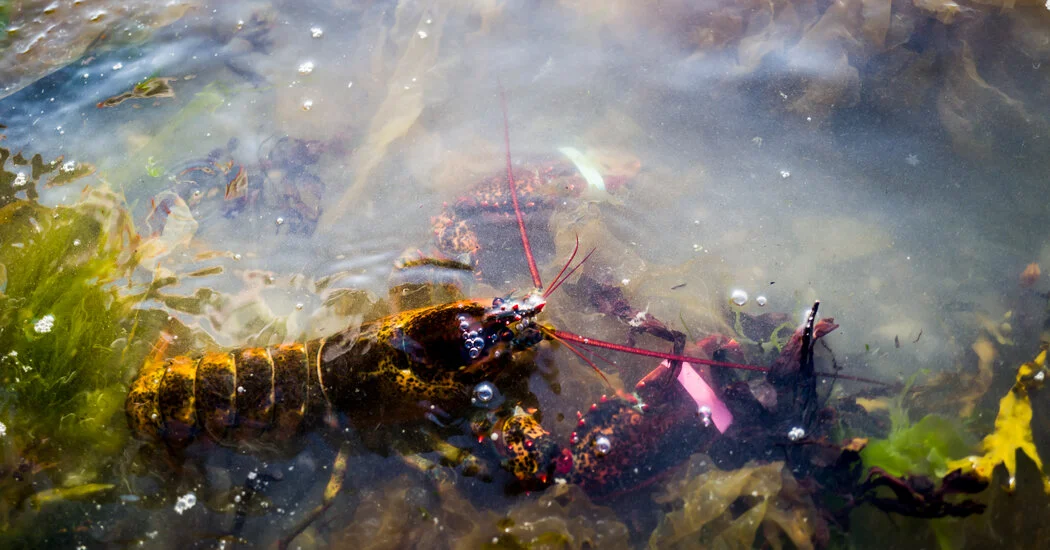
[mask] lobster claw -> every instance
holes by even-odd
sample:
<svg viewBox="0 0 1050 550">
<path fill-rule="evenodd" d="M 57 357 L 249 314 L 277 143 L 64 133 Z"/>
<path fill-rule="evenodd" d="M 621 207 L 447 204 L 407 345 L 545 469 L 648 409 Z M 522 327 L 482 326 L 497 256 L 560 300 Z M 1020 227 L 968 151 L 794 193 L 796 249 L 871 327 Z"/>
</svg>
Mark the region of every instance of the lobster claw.
<svg viewBox="0 0 1050 550">
<path fill-rule="evenodd" d="M 553 438 L 532 415 L 520 407 L 516 407 L 512 415 L 501 420 L 496 427 L 495 433 L 499 435 L 495 440 L 497 450 L 503 458 L 502 464 L 505 469 L 514 475 L 524 489 L 537 489 L 549 485 L 557 467 L 561 450 Z"/>
</svg>

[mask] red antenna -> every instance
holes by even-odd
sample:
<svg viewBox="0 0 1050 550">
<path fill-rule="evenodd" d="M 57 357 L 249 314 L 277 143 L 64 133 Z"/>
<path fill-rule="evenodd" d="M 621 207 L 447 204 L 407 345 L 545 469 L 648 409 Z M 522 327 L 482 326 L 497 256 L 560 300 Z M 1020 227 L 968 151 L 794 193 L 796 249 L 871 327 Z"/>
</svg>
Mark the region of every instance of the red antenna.
<svg viewBox="0 0 1050 550">
<path fill-rule="evenodd" d="M 571 351 L 583 359 L 607 381 L 600 369 L 580 352 L 567 342 L 572 342 L 637 355 L 657 358 L 674 361 L 681 361 L 717 367 L 760 372 L 769 372 L 770 368 L 757 366 L 717 361 L 704 358 L 646 350 L 582 336 L 565 331 L 549 329 L 543 331 L 553 338 L 561 341 Z M 512 202 L 523 246 L 535 288 L 542 290 L 543 286 L 531 248 L 519 203 L 516 184 L 513 174 L 510 148 L 508 115 L 504 88 L 499 81 L 500 98 L 504 125 L 507 176 Z M 572 255 L 550 286 L 543 293 L 544 298 L 548 297 L 586 261 L 594 251 L 593 249 L 585 256 L 583 260 L 562 277 L 578 251 L 579 243 L 577 236 L 577 243 Z M 878 380 L 840 374 L 816 373 L 814 374 L 880 385 L 888 385 Z"/>
<path fill-rule="evenodd" d="M 553 330 L 551 335 L 561 340 L 580 343 L 589 346 L 597 347 L 637 355 L 657 358 L 674 361 L 680 361 L 706 365 L 715 367 L 762 372 L 770 372 L 770 368 L 751 365 L 717 361 L 693 356 L 680 355 L 654 351 L 632 347 L 587 337 L 560 330 Z M 885 382 L 874 379 L 837 373 L 815 372 L 816 375 L 884 386 L 893 386 Z"/>
<path fill-rule="evenodd" d="M 769 372 L 770 368 L 757 366 L 717 361 L 698 357 L 673 354 L 642 349 L 591 338 L 560 330 L 554 330 L 553 335 L 562 340 L 576 342 L 585 345 L 633 354 L 675 361 L 681 361 L 712 366 L 762 372 Z"/>
<path fill-rule="evenodd" d="M 542 289 L 543 285 L 539 273 L 532 251 L 525 227 L 522 213 L 519 204 L 516 182 L 513 175 L 509 135 L 509 127 L 504 87 L 499 82 L 501 104 L 504 126 L 504 139 L 505 143 L 507 176 L 512 202 L 524 249 L 534 286 L 538 289 Z"/>
</svg>

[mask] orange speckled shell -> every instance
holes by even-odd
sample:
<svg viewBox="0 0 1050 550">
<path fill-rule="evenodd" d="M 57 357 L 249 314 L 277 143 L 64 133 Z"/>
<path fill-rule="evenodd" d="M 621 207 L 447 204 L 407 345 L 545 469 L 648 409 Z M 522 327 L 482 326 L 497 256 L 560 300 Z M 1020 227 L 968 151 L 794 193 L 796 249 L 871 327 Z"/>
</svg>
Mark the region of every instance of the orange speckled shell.
<svg viewBox="0 0 1050 550">
<path fill-rule="evenodd" d="M 230 353 L 207 353 L 200 359 L 197 369 L 196 401 L 199 419 L 208 435 L 217 440 L 221 440 L 225 437 L 227 430 L 234 425 L 236 417 L 235 409 L 236 397 L 236 362 Z"/>
<path fill-rule="evenodd" d="M 157 405 L 162 423 L 165 440 L 176 446 L 186 445 L 194 434 L 196 423 L 195 390 L 196 362 L 189 357 L 176 357 L 167 361 L 164 374 L 157 395 Z"/>
<path fill-rule="evenodd" d="M 134 381 L 126 399 L 125 408 L 127 420 L 133 436 L 139 439 L 150 441 L 160 441 L 162 437 L 162 427 L 157 406 L 157 397 L 165 369 L 165 361 L 157 358 L 151 358 L 143 366 L 138 376 Z"/>
<path fill-rule="evenodd" d="M 308 400 L 308 389 L 309 379 L 308 356 L 305 345 L 296 343 L 280 345 L 272 348 L 270 352 L 273 366 L 274 417 L 277 440 L 286 440 L 295 436 L 304 417 Z"/>
<path fill-rule="evenodd" d="M 247 348 L 237 352 L 236 405 L 237 421 L 235 438 L 242 441 L 249 441 L 258 438 L 270 425 L 273 419 L 274 405 L 274 376 L 273 361 L 268 348 Z"/>
</svg>

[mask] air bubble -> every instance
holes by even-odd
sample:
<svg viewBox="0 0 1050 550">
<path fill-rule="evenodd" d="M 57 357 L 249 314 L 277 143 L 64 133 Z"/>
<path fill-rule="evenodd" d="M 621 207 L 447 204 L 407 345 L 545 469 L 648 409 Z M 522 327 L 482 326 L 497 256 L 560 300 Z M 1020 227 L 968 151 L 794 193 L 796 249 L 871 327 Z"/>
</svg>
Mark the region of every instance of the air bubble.
<svg viewBox="0 0 1050 550">
<path fill-rule="evenodd" d="M 309 111 L 312 109 L 313 105 L 313 101 L 308 99 L 304 100 L 301 107 L 303 111 Z"/>
<path fill-rule="evenodd" d="M 460 322 L 459 328 L 464 331 L 467 331 L 468 328 L 469 330 L 470 324 L 466 321 L 464 320 Z"/>
<path fill-rule="evenodd" d="M 760 307 L 763 307 L 767 305 L 768 301 L 766 297 L 764 296 L 758 296 L 755 300 L 756 304 Z"/>
<path fill-rule="evenodd" d="M 312 27 L 310 30 L 311 36 L 312 38 L 317 39 L 322 38 L 324 33 L 323 34 L 323 29 L 319 27 Z"/>
<path fill-rule="evenodd" d="M 13 187 L 21 187 L 26 185 L 28 180 L 27 175 L 23 172 L 18 172 L 13 182 Z"/>
<path fill-rule="evenodd" d="M 803 438 L 806 434 L 804 429 L 800 427 L 793 427 L 788 433 L 788 438 L 792 441 L 797 441 Z"/>
<path fill-rule="evenodd" d="M 469 358 L 475 359 L 479 357 L 480 355 L 480 350 L 477 348 L 470 348 L 467 354 L 471 357 Z"/>
<path fill-rule="evenodd" d="M 283 217 L 277 217 L 275 221 L 278 226 L 282 225 L 284 222 L 285 221 Z"/>
<path fill-rule="evenodd" d="M 314 62 L 310 61 L 305 61 L 298 66 L 298 73 L 305 76 L 310 74 L 314 71 L 315 67 Z"/>
<path fill-rule="evenodd" d="M 595 446 L 596 450 L 600 455 L 604 455 L 609 453 L 611 449 L 611 442 L 608 437 L 603 435 L 599 436 L 595 439 Z"/>
<path fill-rule="evenodd" d="M 749 298 L 747 293 L 743 290 L 739 289 L 736 289 L 732 291 L 730 299 L 735 305 L 739 306 L 743 306 L 747 304 Z"/>
<path fill-rule="evenodd" d="M 186 511 L 194 507 L 197 501 L 197 498 L 195 494 L 191 492 L 179 497 L 176 502 L 174 508 L 175 512 L 181 515 Z"/>
<path fill-rule="evenodd" d="M 712 420 L 712 411 L 709 406 L 703 405 L 705 406 L 700 406 L 698 412 L 701 418 L 701 421 L 704 427 L 710 427 Z"/>
<path fill-rule="evenodd" d="M 486 382 L 481 382 L 473 389 L 473 398 L 478 402 L 486 404 L 492 401 L 496 394 L 496 390 L 492 383 Z"/>
</svg>

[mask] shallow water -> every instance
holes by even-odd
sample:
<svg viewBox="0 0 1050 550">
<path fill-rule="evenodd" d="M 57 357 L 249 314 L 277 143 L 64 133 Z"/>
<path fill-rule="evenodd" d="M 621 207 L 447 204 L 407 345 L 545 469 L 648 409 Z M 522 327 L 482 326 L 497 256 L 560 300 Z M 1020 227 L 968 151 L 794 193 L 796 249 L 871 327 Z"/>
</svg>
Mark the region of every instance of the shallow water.
<svg viewBox="0 0 1050 550">
<path fill-rule="evenodd" d="M 221 158 L 232 162 L 229 174 L 200 175 L 200 201 L 189 206 L 198 230 L 156 264 L 180 279 L 170 290 L 183 296 L 207 286 L 233 298 L 200 314 L 170 313 L 225 346 L 272 343 L 331 332 L 346 318 L 318 317 L 324 297 L 310 282 L 332 275 L 330 285 L 386 294 L 392 265 L 407 251 L 433 252 L 431 217 L 504 167 L 500 89 L 505 91 L 511 154 L 518 163 L 569 147 L 641 168 L 624 188 L 584 201 L 554 201 L 554 218 L 532 220 L 544 282 L 558 271 L 575 230 L 584 249 L 599 249 L 585 270 L 621 284 L 633 306 L 688 332 L 731 329 L 732 313 L 786 312 L 800 324 L 813 300 L 842 326 L 825 340 L 845 373 L 891 381 L 975 365 L 971 344 L 983 334 L 1002 335 L 996 366 L 1011 381 L 1016 364 L 1038 352 L 1045 305 L 1046 279 L 1023 284 L 1019 276 L 1028 264 L 1050 265 L 1045 175 L 1050 16 L 1044 6 L 935 3 L 843 2 L 403 2 L 191 2 L 181 18 L 96 2 L 60 2 L 46 15 L 43 3 L 0 3 L 10 20 L 3 58 L 0 111 L 7 147 L 94 164 L 96 173 L 72 185 L 41 190 L 45 205 L 74 204 L 86 184 L 119 190 L 142 230 L 168 227 L 146 217 L 173 179 Z M 360 452 L 351 459 L 347 493 L 296 544 L 315 548 L 371 534 L 377 545 L 456 546 L 468 530 L 433 509 L 465 497 L 475 509 L 503 512 L 551 497 L 504 494 L 502 475 L 490 484 L 440 468 L 419 474 L 396 452 L 388 458 Z M 123 500 L 62 511 L 50 544 L 214 545 L 236 520 L 204 502 L 177 514 L 171 502 L 143 507 L 137 495 L 164 491 L 162 478 L 121 474 Z M 263 490 L 273 507 L 251 512 L 239 534 L 253 544 L 271 544 L 319 501 L 336 450 L 318 436 L 291 458 L 265 459 L 208 446 L 193 451 L 210 488 L 185 483 L 170 492 L 209 494 L 242 484 L 249 472 L 282 472 L 282 479 Z M 544 412 L 561 438 L 572 432 L 574 413 L 604 392 L 600 381 L 565 350 L 543 350 L 539 362 L 560 373 L 561 394 L 537 374 L 530 385 Z M 504 224 L 491 253 L 502 259 L 474 289 L 482 293 L 531 286 L 514 227 Z M 580 305 L 558 308 L 555 294 L 552 323 L 580 333 L 620 341 L 626 327 Z M 629 546 L 644 546 L 661 513 L 645 492 L 637 501 L 613 500 L 614 517 L 629 527 Z M 170 77 L 174 96 L 95 106 L 150 77 Z M 100 39 L 82 4 L 111 12 L 110 30 L 148 19 L 133 39 Z M 32 27 L 17 18 L 62 22 L 43 42 L 57 42 L 69 59 L 58 59 L 25 42 Z M 239 169 L 246 170 L 250 203 L 232 214 L 221 190 Z M 629 385 L 655 366 L 655 361 L 617 358 L 610 370 Z M 440 529 L 407 533 L 391 516 L 419 512 Z M 317 141 L 314 159 L 281 149 L 284 138 Z M 750 296 L 743 308 L 729 306 L 730 294 L 739 288 Z M 218 264 L 224 272 L 195 279 L 186 274 Z M 258 322 L 280 325 L 275 335 L 259 329 Z M 847 535 L 834 543 L 864 546 Z"/>
</svg>

